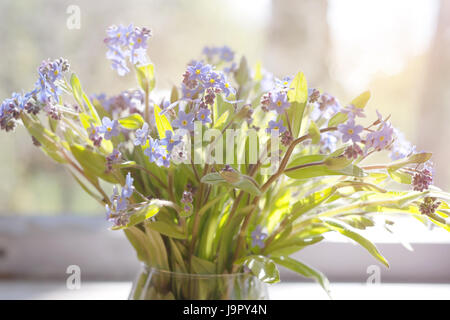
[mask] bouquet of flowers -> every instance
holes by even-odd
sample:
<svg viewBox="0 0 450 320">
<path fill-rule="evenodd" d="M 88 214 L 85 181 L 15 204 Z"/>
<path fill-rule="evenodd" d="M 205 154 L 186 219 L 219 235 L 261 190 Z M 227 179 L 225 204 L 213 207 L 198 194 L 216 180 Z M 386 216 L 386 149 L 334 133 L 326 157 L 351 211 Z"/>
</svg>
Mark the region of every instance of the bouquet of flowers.
<svg viewBox="0 0 450 320">
<path fill-rule="evenodd" d="M 366 120 L 366 106 L 371 94 L 367 91 L 343 106 L 336 98 L 317 89 L 309 88 L 302 72 L 278 80 L 258 63 L 252 69 L 244 57 L 237 64 L 234 51 L 227 47 L 206 47 L 201 59 L 190 62 L 180 81 L 180 86 L 175 86 L 163 97 L 155 88 L 154 65 L 146 54 L 151 32 L 145 28 L 119 25 L 108 28 L 105 43 L 112 67 L 121 77 L 134 69 L 139 87 L 112 97 L 88 95 L 65 59 L 47 60 L 38 67 L 38 80 L 33 90 L 23 94 L 15 93 L 0 105 L 0 125 L 7 133 L 21 123 L 31 135 L 32 142 L 54 161 L 65 166 L 80 186 L 104 207 L 112 230 L 123 230 L 136 251 L 138 259 L 151 269 L 178 274 L 207 275 L 253 275 L 261 281 L 271 283 L 279 281 L 277 266 L 283 266 L 305 276 L 316 280 L 328 291 L 328 282 L 322 273 L 290 256 L 323 240 L 326 233 L 337 233 L 358 243 L 385 266 L 389 264 L 375 245 L 361 235 L 361 231 L 379 222 L 389 228 L 393 216 L 406 216 L 450 230 L 448 194 L 433 186 L 433 171 L 430 153 L 417 151 L 389 121 L 389 117 L 377 113 L 373 120 Z M 186 284 L 162 278 L 153 283 L 151 298 L 226 298 L 240 296 L 230 294 L 230 289 L 217 281 L 216 285 Z M 140 297 L 150 276 L 147 271 L 136 283 L 133 297 Z M 385 164 L 370 164 L 370 157 L 377 152 L 391 157 Z M 243 286 L 232 290 L 243 291 Z"/>
</svg>

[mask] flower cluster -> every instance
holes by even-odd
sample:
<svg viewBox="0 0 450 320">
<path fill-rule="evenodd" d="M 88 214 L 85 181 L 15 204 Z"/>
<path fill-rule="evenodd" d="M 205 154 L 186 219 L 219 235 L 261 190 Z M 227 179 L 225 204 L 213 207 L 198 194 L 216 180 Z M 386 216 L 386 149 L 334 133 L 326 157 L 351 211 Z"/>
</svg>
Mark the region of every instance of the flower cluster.
<svg viewBox="0 0 450 320">
<path fill-rule="evenodd" d="M 128 66 L 128 61 L 133 65 L 139 65 L 148 63 L 147 50 L 147 42 L 151 35 L 151 31 L 145 28 L 135 27 L 131 24 L 127 26 L 119 25 L 120 26 L 112 25 L 107 31 L 107 37 L 104 41 L 108 47 L 107 57 L 112 63 L 112 68 L 117 71 L 121 77 L 131 71 Z"/>
<path fill-rule="evenodd" d="M 67 60 L 61 58 L 52 61 L 46 60 L 42 62 L 38 69 L 38 79 L 33 90 L 22 94 L 17 93 L 13 93 L 11 98 L 5 99 L 0 105 L 0 130 L 10 131 L 15 128 L 15 121 L 19 119 L 21 112 L 25 111 L 30 114 L 36 115 L 43 109 L 52 119 L 59 120 L 61 117 L 60 112 L 56 104 L 59 104 L 59 98 L 62 92 L 62 84 L 64 74 L 69 71 L 69 65 Z"/>
<path fill-rule="evenodd" d="M 111 205 L 106 204 L 106 216 L 107 220 L 114 222 L 115 225 L 119 226 L 126 225 L 128 221 L 128 216 L 127 212 L 129 209 L 129 200 L 133 194 L 135 189 L 133 185 L 134 180 L 129 172 L 126 177 L 126 181 L 119 195 L 117 186 L 114 185 L 113 194 L 110 198 Z"/>
<path fill-rule="evenodd" d="M 109 97 L 105 94 L 93 95 L 92 98 L 100 103 L 104 109 L 113 115 L 118 117 L 122 114 L 136 113 L 143 114 L 143 109 L 145 96 L 143 90 L 139 89 L 133 89 L 124 91 L 117 95 Z"/>
<path fill-rule="evenodd" d="M 181 137 L 177 136 L 171 131 L 166 131 L 164 138 L 159 140 L 153 138 L 149 136 L 148 125 L 144 124 L 143 128 L 139 130 L 136 134 L 136 140 L 134 141 L 135 145 L 140 145 L 145 146 L 144 153 L 148 158 L 151 163 L 155 163 L 159 166 L 170 167 L 170 161 L 174 147 L 181 143 Z"/>
<path fill-rule="evenodd" d="M 430 215 L 434 214 L 441 204 L 442 203 L 436 199 L 438 198 L 432 197 L 426 197 L 423 202 L 423 203 L 420 204 L 419 209 L 422 214 L 426 215 Z"/>
</svg>

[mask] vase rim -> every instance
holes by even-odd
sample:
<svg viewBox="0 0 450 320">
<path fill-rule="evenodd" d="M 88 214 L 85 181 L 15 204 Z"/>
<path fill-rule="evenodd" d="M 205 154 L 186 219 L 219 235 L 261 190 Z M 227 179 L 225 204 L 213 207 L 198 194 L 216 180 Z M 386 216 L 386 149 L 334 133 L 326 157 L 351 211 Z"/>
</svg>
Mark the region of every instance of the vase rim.
<svg viewBox="0 0 450 320">
<path fill-rule="evenodd" d="M 221 277 L 225 278 L 230 277 L 228 278 L 245 276 L 256 277 L 253 275 L 254 274 L 241 272 L 242 273 L 233 273 L 211 274 L 189 273 L 180 272 L 176 272 L 168 270 L 166 270 L 155 267 L 150 266 L 144 263 L 142 263 L 142 265 L 146 270 L 151 271 L 155 271 L 159 273 L 167 274 L 173 276 L 181 277 L 185 277 L 212 278 L 221 278 Z"/>
</svg>

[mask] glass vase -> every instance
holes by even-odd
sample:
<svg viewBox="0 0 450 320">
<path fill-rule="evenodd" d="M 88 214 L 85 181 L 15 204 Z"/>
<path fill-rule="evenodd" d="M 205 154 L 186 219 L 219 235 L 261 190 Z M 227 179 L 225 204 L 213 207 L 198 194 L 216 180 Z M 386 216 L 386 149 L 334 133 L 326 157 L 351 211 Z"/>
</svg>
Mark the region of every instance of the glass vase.
<svg viewBox="0 0 450 320">
<path fill-rule="evenodd" d="M 264 300 L 268 299 L 268 294 L 267 285 L 252 275 L 247 273 L 225 274 L 197 274 L 179 273 L 162 270 L 143 265 L 130 293 L 129 299 L 134 300 Z"/>
</svg>

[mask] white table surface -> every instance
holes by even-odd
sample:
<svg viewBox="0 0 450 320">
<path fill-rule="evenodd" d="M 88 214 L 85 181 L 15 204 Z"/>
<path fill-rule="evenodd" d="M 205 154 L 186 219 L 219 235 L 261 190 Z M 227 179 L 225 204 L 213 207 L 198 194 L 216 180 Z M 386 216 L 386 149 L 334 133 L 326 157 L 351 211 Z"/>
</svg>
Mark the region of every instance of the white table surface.
<svg viewBox="0 0 450 320">
<path fill-rule="evenodd" d="M 0 281 L 0 300 L 11 299 L 53 299 L 57 300 L 72 299 L 111 299 L 115 300 L 126 299 L 131 287 L 131 282 L 88 282 L 82 283 L 80 290 L 71 290 L 67 289 L 65 283 L 54 282 Z M 450 284 L 375 284 L 370 285 L 366 284 L 350 283 L 331 283 L 332 299 L 390 299 L 450 299 Z M 319 285 L 312 283 L 281 283 L 269 286 L 269 294 L 271 299 L 293 300 L 329 299 Z"/>
</svg>

